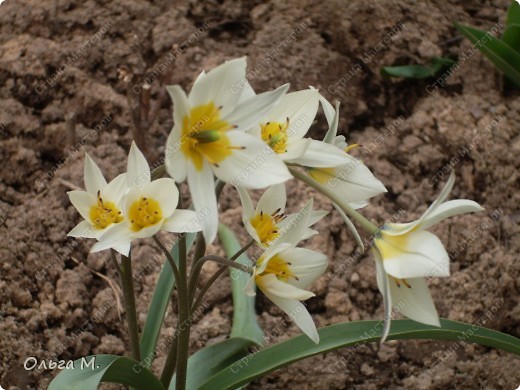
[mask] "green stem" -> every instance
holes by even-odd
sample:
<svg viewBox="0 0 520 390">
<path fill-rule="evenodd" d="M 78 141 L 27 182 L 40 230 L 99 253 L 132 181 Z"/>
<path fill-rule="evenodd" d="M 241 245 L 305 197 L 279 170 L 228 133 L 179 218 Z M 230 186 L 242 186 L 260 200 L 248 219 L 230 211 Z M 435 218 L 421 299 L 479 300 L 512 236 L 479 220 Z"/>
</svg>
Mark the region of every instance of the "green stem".
<svg viewBox="0 0 520 390">
<path fill-rule="evenodd" d="M 201 289 L 195 301 L 192 306 L 191 311 L 192 313 L 196 311 L 198 307 L 201 303 L 204 296 L 209 289 L 218 278 L 226 271 L 227 267 L 222 265 L 212 276 Z M 252 238 L 248 243 L 233 255 L 229 260 L 234 261 L 256 242 Z"/>
<path fill-rule="evenodd" d="M 291 167 L 288 167 L 292 175 L 296 178 L 312 187 L 326 196 L 340 207 L 347 214 L 358 222 L 362 228 L 373 235 L 377 235 L 380 230 L 377 226 L 372 223 L 361 214 L 350 206 L 347 202 L 342 199 L 341 194 L 335 192 L 329 188 L 318 183 L 308 176 Z"/>
<path fill-rule="evenodd" d="M 131 259 L 131 257 L 121 256 L 121 281 L 124 298 L 125 309 L 128 325 L 131 348 L 132 358 L 140 362 L 140 349 L 138 329 L 133 281 Z"/>
<path fill-rule="evenodd" d="M 177 331 L 178 336 L 177 355 L 177 365 L 176 390 L 184 390 L 186 387 L 187 371 L 187 362 L 189 354 L 190 319 L 190 303 L 187 280 L 186 238 L 186 236 L 182 235 L 179 241 L 179 279 L 177 283 L 179 313 Z"/>
</svg>

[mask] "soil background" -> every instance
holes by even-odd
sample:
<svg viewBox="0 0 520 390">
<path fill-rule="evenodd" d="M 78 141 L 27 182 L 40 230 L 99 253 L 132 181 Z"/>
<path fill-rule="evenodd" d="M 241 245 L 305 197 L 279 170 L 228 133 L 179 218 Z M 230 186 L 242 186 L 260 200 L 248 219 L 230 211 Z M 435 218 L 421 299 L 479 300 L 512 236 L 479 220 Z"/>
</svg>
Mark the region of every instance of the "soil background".
<svg viewBox="0 0 520 390">
<path fill-rule="evenodd" d="M 180 84 L 187 89 L 201 69 L 210 69 L 227 59 L 247 55 L 253 88 L 264 91 L 290 81 L 292 91 L 314 85 L 329 99 L 341 101 L 340 133 L 363 146 L 355 152 L 388 187 L 388 193 L 374 199 L 364 212 L 377 224 L 396 216 L 401 223 L 418 217 L 436 196 L 453 168 L 458 176 L 451 198 L 472 198 L 484 206 L 487 212 L 453 218 L 434 228 L 451 255 L 451 277 L 430 280 L 431 290 L 441 317 L 479 324 L 519 337 L 520 167 L 520 101 L 518 92 L 507 87 L 493 65 L 459 35 L 452 23 L 458 21 L 488 30 L 505 19 L 508 1 L 230 1 L 120 1 L 6 0 L 0 7 L 0 260 L 0 384 L 7 389 L 44 389 L 58 372 L 51 370 L 24 371 L 24 359 L 73 359 L 93 353 L 125 354 L 128 343 L 112 287 L 96 273 L 118 280 L 107 254 L 88 254 L 93 241 L 68 239 L 65 235 L 80 219 L 65 193 L 75 186 L 83 187 L 83 152 L 90 153 L 110 180 L 125 169 L 127 152 L 135 131 L 136 95 L 131 88 L 142 94 L 142 80 L 149 80 L 152 106 L 159 103 L 156 119 L 143 122 L 150 161 L 160 159 L 172 121 L 171 101 L 164 95 L 164 84 Z M 372 389 L 381 388 L 438 389 L 455 388 L 516 389 L 520 382 L 520 360 L 511 354 L 461 342 L 391 341 L 328 353 L 300 362 L 252 382 L 250 389 Z M 318 326 L 353 320 L 383 318 L 382 299 L 376 286 L 374 262 L 369 253 L 359 256 L 353 239 L 328 201 L 292 180 L 288 185 L 290 209 L 296 210 L 312 195 L 317 206 L 332 212 L 316 225 L 321 234 L 304 244 L 329 255 L 330 269 L 312 287 L 318 296 L 306 302 Z M 192 351 L 225 338 L 231 327 L 232 306 L 228 276 L 213 286 L 204 311 L 193 326 Z M 443 85 L 435 80 L 385 80 L 378 74 L 381 66 L 426 63 L 434 56 L 464 56 Z M 146 239 L 134 247 L 134 268 L 141 326 L 163 259 Z M 299 334 L 298 329 L 263 296 L 256 301 L 259 320 L 272 343 Z M 241 210 L 235 191 L 226 187 L 222 199 L 222 220 L 237 230 L 242 243 L 248 240 L 240 221 Z M 319 139 L 327 127 L 322 114 L 310 134 Z M 173 334 L 175 323 L 170 312 L 161 337 Z M 153 367 L 158 372 L 166 354 L 162 350 Z M 209 249 L 211 253 L 222 253 L 217 241 Z M 204 269 L 206 279 L 215 268 Z"/>
</svg>

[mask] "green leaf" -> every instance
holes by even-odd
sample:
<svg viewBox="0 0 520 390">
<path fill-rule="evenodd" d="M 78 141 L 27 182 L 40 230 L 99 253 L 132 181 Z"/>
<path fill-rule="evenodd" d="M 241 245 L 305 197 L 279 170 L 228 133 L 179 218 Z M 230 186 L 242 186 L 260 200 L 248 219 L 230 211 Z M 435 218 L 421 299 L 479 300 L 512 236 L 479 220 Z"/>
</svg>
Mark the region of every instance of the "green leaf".
<svg viewBox="0 0 520 390">
<path fill-rule="evenodd" d="M 247 355 L 249 347 L 255 343 L 250 340 L 234 337 L 204 348 L 198 351 L 189 358 L 188 363 L 187 390 L 193 390 L 197 389 L 212 376 Z M 175 376 L 170 384 L 169 389 L 175 390 Z"/>
<path fill-rule="evenodd" d="M 520 88 L 520 53 L 517 52 L 506 43 L 481 30 L 455 23 L 455 24 L 459 31 L 475 45 L 476 45 L 481 52 L 501 71 L 516 85 Z"/>
<path fill-rule="evenodd" d="M 169 262 L 165 260 L 164 264 L 155 289 L 150 305 L 140 342 L 141 356 L 143 363 L 146 367 L 150 367 L 155 356 L 155 349 L 159 334 L 175 283 L 174 276 Z M 196 233 L 186 233 L 187 247 L 187 251 L 192 246 L 196 236 Z M 173 257 L 176 262 L 178 261 L 178 242 L 173 247 L 171 252 Z"/>
<path fill-rule="evenodd" d="M 155 377 L 151 371 L 140 365 L 140 363 L 130 358 L 112 355 L 93 355 L 74 361 L 74 368 L 65 369 L 58 374 L 49 385 L 48 390 L 96 390 L 101 382 L 111 382 L 131 386 L 136 389 L 151 390 L 163 390 L 164 388 L 159 379 Z"/>
<path fill-rule="evenodd" d="M 412 65 L 399 66 L 383 67 L 380 72 L 383 77 L 401 77 L 415 79 L 420 79 L 434 76 L 437 73 L 455 64 L 455 61 L 447 58 L 436 57 L 431 60 L 430 65 L 426 66 L 416 64 Z"/>
<path fill-rule="evenodd" d="M 383 321 L 357 321 L 359 322 L 341 323 L 319 329 L 320 343 L 315 345 L 308 337 L 302 335 L 277 344 L 250 355 L 240 361 L 236 362 L 212 377 L 200 387 L 201 390 L 222 389 L 236 388 L 265 374 L 305 358 L 344 347 L 372 342 L 379 341 L 383 325 Z M 421 339 L 452 340 L 472 342 L 514 353 L 520 356 L 520 339 L 500 332 L 464 323 L 441 319 L 441 328 L 417 323 L 411 320 L 400 320 L 392 321 L 391 328 L 388 339 Z"/>
<path fill-rule="evenodd" d="M 230 337 L 237 337 L 250 340 L 255 343 L 261 345 L 264 340 L 264 334 L 256 319 L 255 304 L 255 298 L 246 295 L 243 290 L 250 277 L 249 275 L 237 269 L 231 268 L 230 271 L 232 290 L 233 304 L 233 324 Z M 224 225 L 220 224 L 218 232 L 221 241 L 225 252 L 228 257 L 232 257 L 237 252 L 241 249 L 241 247 L 233 232 Z M 247 265 L 251 264 L 245 252 L 235 261 L 241 264 Z"/>
<path fill-rule="evenodd" d="M 520 52 L 520 5 L 516 1 L 512 1 L 508 10 L 507 18 L 506 23 L 506 27 L 504 33 L 502 37 L 502 41 L 518 52 Z"/>
</svg>

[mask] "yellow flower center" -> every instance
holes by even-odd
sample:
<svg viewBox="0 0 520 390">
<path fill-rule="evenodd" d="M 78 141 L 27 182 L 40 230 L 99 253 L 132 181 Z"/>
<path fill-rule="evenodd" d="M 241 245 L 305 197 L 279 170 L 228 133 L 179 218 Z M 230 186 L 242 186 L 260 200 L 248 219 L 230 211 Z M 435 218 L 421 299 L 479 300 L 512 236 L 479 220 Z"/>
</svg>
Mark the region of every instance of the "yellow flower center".
<svg viewBox="0 0 520 390">
<path fill-rule="evenodd" d="M 276 254 L 269 261 L 264 271 L 260 274 L 255 277 L 258 278 L 268 274 L 272 274 L 276 276 L 279 280 L 286 281 L 291 277 L 297 280 L 300 280 L 292 272 L 290 268 L 292 264 L 284 260 Z M 258 262 L 259 267 L 263 261 L 262 257 Z"/>
<path fill-rule="evenodd" d="M 122 221 L 123 217 L 120 210 L 116 206 L 113 202 L 107 201 L 103 201 L 100 195 L 100 191 L 98 191 L 97 196 L 97 204 L 91 207 L 89 212 L 89 216 L 92 224 L 95 228 L 100 230 L 105 228 L 114 223 L 118 223 Z"/>
<path fill-rule="evenodd" d="M 163 219 L 162 215 L 162 211 L 159 203 L 153 199 L 144 197 L 142 197 L 136 201 L 130 206 L 129 213 L 129 217 L 131 221 L 131 229 L 136 232 L 144 228 L 155 225 Z"/>
<path fill-rule="evenodd" d="M 287 130 L 289 126 L 289 119 L 288 117 L 285 124 L 274 122 L 268 122 L 261 126 L 261 136 L 264 142 L 268 144 L 272 149 L 275 153 L 279 154 L 287 152 L 287 146 L 288 138 Z"/>
<path fill-rule="evenodd" d="M 286 218 L 286 217 L 278 208 L 272 215 L 268 215 L 261 212 L 250 219 L 250 223 L 255 230 L 260 240 L 262 245 L 266 247 L 270 245 L 278 238 L 280 234 L 280 230 L 276 223 Z"/>
<path fill-rule="evenodd" d="M 203 160 L 205 159 L 212 164 L 218 166 L 219 163 L 232 154 L 232 149 L 243 149 L 243 147 L 232 146 L 226 132 L 235 127 L 220 119 L 220 108 L 216 106 L 212 101 L 210 103 L 192 108 L 189 115 L 186 115 L 183 119 L 183 126 L 181 142 L 181 149 L 183 153 L 191 159 L 197 170 L 201 170 L 203 166 Z"/>
</svg>

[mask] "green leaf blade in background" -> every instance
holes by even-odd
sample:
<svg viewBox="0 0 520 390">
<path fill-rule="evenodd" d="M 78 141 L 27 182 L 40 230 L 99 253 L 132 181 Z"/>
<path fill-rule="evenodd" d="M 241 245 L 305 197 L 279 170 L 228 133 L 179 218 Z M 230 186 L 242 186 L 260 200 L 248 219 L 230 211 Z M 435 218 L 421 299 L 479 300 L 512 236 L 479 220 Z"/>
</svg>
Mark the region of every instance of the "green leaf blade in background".
<svg viewBox="0 0 520 390">
<path fill-rule="evenodd" d="M 383 77 L 401 77 L 411 79 L 421 79 L 435 76 L 439 72 L 448 68 L 455 64 L 455 61 L 447 58 L 437 57 L 431 59 L 431 64 L 427 66 L 415 64 L 414 65 L 392 66 L 382 67 L 380 72 Z"/>
<path fill-rule="evenodd" d="M 259 345 L 263 344 L 264 338 L 264 334 L 257 321 L 255 307 L 255 297 L 247 296 L 243 291 L 250 277 L 248 274 L 234 268 L 230 268 L 233 304 L 233 322 L 230 337 L 236 337 L 250 340 Z M 240 245 L 234 234 L 229 228 L 220 223 L 218 233 L 227 257 L 231 257 L 241 249 Z M 235 262 L 249 266 L 251 264 L 245 252 Z"/>
<path fill-rule="evenodd" d="M 383 326 L 381 321 L 358 321 L 354 322 L 335 324 L 318 330 L 320 337 L 320 344 L 315 344 L 304 335 L 287 340 L 247 356 L 247 364 L 240 364 L 236 362 L 212 377 L 200 387 L 201 390 L 224 389 L 231 389 L 236 388 L 261 376 L 300 360 L 319 354 L 345 347 L 379 341 Z M 411 320 L 397 320 L 393 321 L 388 339 L 421 339 L 452 340 L 477 343 L 482 345 L 500 349 L 520 355 L 520 339 L 500 332 L 464 323 L 441 319 L 441 328 L 420 324 Z"/>
<path fill-rule="evenodd" d="M 506 43 L 501 40 L 496 38 L 484 31 L 455 23 L 458 30 L 475 45 L 478 45 L 478 49 L 502 72 L 517 86 L 520 87 L 520 53 L 517 52 Z"/>
<path fill-rule="evenodd" d="M 513 0 L 510 5 L 508 11 L 506 22 L 506 27 L 504 33 L 501 40 L 517 52 L 520 52 L 520 6 L 517 2 Z"/>
<path fill-rule="evenodd" d="M 206 347 L 198 351 L 191 356 L 188 361 L 188 373 L 186 386 L 187 390 L 196 390 L 212 376 L 216 374 L 222 370 L 238 361 L 248 354 L 248 348 L 254 344 L 251 340 L 234 337 Z M 174 377 L 170 383 L 169 390 L 175 390 L 176 381 Z"/>
<path fill-rule="evenodd" d="M 163 267 L 151 300 L 145 324 L 143 328 L 140 342 L 141 356 L 143 363 L 146 367 L 150 367 L 155 355 L 155 349 L 164 318 L 170 301 L 175 282 L 174 276 L 169 262 L 165 259 Z M 186 233 L 186 243 L 188 252 L 193 243 L 197 234 L 193 233 Z M 173 247 L 171 253 L 175 261 L 178 262 L 178 242 Z"/>
<path fill-rule="evenodd" d="M 96 390 L 101 382 L 111 382 L 126 385 L 139 390 L 163 390 L 164 388 L 158 378 L 153 375 L 153 373 L 146 368 L 141 366 L 139 362 L 129 358 L 113 355 L 92 355 L 84 358 L 88 364 L 91 362 L 91 358 L 94 358 L 94 367 L 82 365 L 82 359 L 79 359 L 74 362 L 74 369 L 64 369 L 57 375 L 49 385 L 48 390 Z"/>
</svg>

